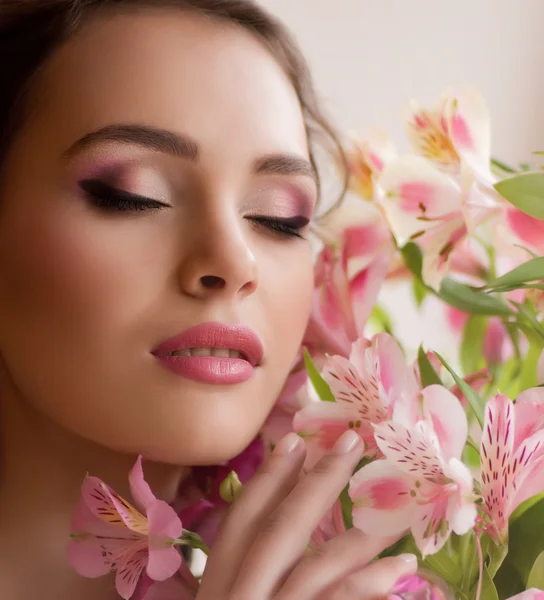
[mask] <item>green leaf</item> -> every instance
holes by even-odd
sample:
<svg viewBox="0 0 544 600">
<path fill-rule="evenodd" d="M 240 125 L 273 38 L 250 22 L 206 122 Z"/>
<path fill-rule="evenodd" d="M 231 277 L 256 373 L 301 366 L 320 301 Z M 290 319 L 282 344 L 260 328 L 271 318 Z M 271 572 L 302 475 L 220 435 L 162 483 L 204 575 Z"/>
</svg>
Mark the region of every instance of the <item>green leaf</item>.
<svg viewBox="0 0 544 600">
<path fill-rule="evenodd" d="M 499 600 L 498 592 L 494 583 L 486 567 L 484 566 L 482 585 L 480 600 Z"/>
<path fill-rule="evenodd" d="M 403 256 L 405 263 L 407 267 L 417 278 L 421 279 L 422 268 L 423 260 L 422 252 L 420 248 L 416 244 L 412 242 L 408 242 L 400 251 Z"/>
<path fill-rule="evenodd" d="M 450 373 L 461 391 L 470 405 L 479 424 L 483 427 L 484 421 L 485 402 L 475 391 L 475 390 L 460 377 L 455 372 L 448 364 L 441 355 L 437 354 L 438 357 L 442 363 Z"/>
<path fill-rule="evenodd" d="M 304 350 L 304 362 L 309 378 L 319 397 L 323 401 L 330 402 L 334 402 L 336 401 L 330 387 L 320 374 L 312 360 L 311 357 L 306 348 Z"/>
<path fill-rule="evenodd" d="M 485 317 L 474 315 L 468 319 L 463 332 L 463 337 L 460 348 L 460 358 L 461 366 L 465 375 L 473 373 L 485 367 L 485 359 L 483 355 L 483 344 L 485 335 L 487 328 L 488 319 Z"/>
<path fill-rule="evenodd" d="M 412 288 L 413 293 L 416 304 L 420 309 L 422 304 L 429 292 L 428 289 L 422 281 L 416 277 L 415 277 L 413 281 Z"/>
<path fill-rule="evenodd" d="M 505 600 L 509 599 L 525 590 L 525 587 L 517 571 L 506 561 L 499 570 L 494 579 L 494 582 L 499 595 L 500 600 Z"/>
<path fill-rule="evenodd" d="M 513 205 L 525 213 L 539 219 L 544 219 L 544 174 L 540 173 L 528 173 L 503 180 L 495 184 L 495 189 Z"/>
<path fill-rule="evenodd" d="M 418 363 L 422 385 L 424 388 L 434 384 L 443 385 L 443 384 L 439 376 L 433 366 L 430 362 L 422 346 L 420 346 L 418 352 Z"/>
<path fill-rule="evenodd" d="M 511 173 L 515 173 L 517 172 L 514 168 L 499 160 L 500 159 L 491 158 L 491 165 L 497 167 L 503 171 L 506 172 Z"/>
<path fill-rule="evenodd" d="M 486 290 L 493 290 L 503 288 L 514 289 L 522 284 L 527 283 L 539 282 L 544 280 L 544 257 L 539 257 L 530 260 L 510 271 L 497 279 L 486 286 Z"/>
<path fill-rule="evenodd" d="M 540 589 L 544 589 L 544 552 L 541 552 L 533 564 L 528 579 L 526 587 L 527 589 L 534 588 Z"/>
<path fill-rule="evenodd" d="M 460 584 L 463 578 L 463 571 L 458 563 L 453 558 L 449 556 L 445 547 L 438 552 L 432 555 L 426 557 L 423 561 L 423 565 L 425 566 L 438 575 L 446 582 L 456 586 Z"/>
<path fill-rule="evenodd" d="M 544 500 L 544 492 L 530 498 L 521 504 L 515 509 L 510 518 L 510 525 L 511 525 L 523 516 L 527 511 L 540 502 Z"/>
<path fill-rule="evenodd" d="M 343 489 L 340 495 L 340 501 L 342 509 L 342 514 L 344 522 L 346 529 L 350 529 L 353 528 L 352 513 L 353 503 L 348 493 L 349 485 Z"/>
<path fill-rule="evenodd" d="M 379 305 L 375 305 L 372 311 L 368 320 L 369 324 L 375 328 L 379 332 L 385 332 L 392 335 L 393 327 L 392 323 L 387 312 Z"/>
<path fill-rule="evenodd" d="M 480 291 L 475 290 L 468 286 L 457 282 L 451 279 L 447 278 L 443 280 L 438 296 L 448 304 L 470 314 L 491 315 L 512 315 L 512 310 L 500 299 Z"/>
<path fill-rule="evenodd" d="M 544 499 L 542 494 L 537 501 L 532 499 L 525 507 L 519 509 L 510 519 L 509 534 L 509 551 L 504 563 L 516 571 L 523 584 L 523 589 L 526 588 L 533 564 L 544 550 Z"/>
</svg>

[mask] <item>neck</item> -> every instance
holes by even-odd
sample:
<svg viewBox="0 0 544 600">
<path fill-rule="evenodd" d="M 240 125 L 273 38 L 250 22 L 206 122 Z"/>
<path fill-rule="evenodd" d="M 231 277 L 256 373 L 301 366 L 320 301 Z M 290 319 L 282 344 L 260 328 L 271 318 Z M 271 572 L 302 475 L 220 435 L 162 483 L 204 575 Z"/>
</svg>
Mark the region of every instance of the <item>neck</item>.
<svg viewBox="0 0 544 600">
<path fill-rule="evenodd" d="M 74 574 L 67 563 L 66 546 L 70 531 L 70 518 L 80 497 L 80 486 L 87 473 L 99 477 L 125 498 L 130 499 L 128 487 L 128 474 L 137 456 L 119 453 L 100 447 L 73 434 L 53 423 L 35 410 L 12 389 L 0 389 L 0 529 L 2 540 L 0 547 L 0 579 L 3 589 L 13 591 L 2 598 L 26 600 L 73 597 L 83 600 L 118 598 L 113 591 L 113 580 L 109 578 L 98 580 L 85 580 Z M 180 467 L 144 462 L 146 479 L 158 498 L 171 502 L 174 498 L 186 470 Z"/>
</svg>

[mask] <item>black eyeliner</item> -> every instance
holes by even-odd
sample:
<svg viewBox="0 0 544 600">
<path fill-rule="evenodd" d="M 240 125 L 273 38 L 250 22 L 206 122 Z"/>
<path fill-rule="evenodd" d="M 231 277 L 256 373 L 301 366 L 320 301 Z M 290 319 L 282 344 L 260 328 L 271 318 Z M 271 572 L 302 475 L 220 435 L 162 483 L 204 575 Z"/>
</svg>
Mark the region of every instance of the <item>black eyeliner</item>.
<svg viewBox="0 0 544 600">
<path fill-rule="evenodd" d="M 113 187 L 98 179 L 86 179 L 78 182 L 79 186 L 92 203 L 102 209 L 119 212 L 139 211 L 151 210 L 169 206 L 157 200 L 135 194 Z"/>
</svg>

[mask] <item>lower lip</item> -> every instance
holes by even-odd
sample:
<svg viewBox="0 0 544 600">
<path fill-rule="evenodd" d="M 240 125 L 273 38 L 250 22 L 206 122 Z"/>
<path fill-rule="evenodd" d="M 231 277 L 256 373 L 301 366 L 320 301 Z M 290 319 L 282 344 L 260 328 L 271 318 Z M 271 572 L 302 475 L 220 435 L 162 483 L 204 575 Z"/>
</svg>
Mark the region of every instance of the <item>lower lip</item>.
<svg viewBox="0 0 544 600">
<path fill-rule="evenodd" d="M 157 358 L 168 368 L 177 375 L 182 376 L 188 379 L 199 382 L 220 385 L 231 384 L 239 384 L 247 381 L 253 376 L 255 369 L 249 362 L 243 359 L 211 356 L 158 356 Z"/>
</svg>

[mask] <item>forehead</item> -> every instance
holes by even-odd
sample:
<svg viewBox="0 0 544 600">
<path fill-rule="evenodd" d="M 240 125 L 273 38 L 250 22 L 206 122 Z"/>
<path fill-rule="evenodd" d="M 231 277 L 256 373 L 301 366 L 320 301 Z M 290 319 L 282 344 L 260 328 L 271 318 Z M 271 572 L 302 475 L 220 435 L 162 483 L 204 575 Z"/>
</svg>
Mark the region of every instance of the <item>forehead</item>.
<svg viewBox="0 0 544 600">
<path fill-rule="evenodd" d="M 199 15 L 175 9 L 155 10 L 98 15 L 53 55 L 42 75 L 38 87 L 38 100 L 32 123 L 43 135 L 67 146 L 86 133 L 113 123 L 142 123 L 186 134 L 195 139 L 203 149 L 203 155 L 223 154 L 248 159 L 256 154 L 275 152 L 294 152 L 307 154 L 307 142 L 300 106 L 295 92 L 280 65 L 255 36 L 238 26 L 205 18 Z"/>
</svg>

